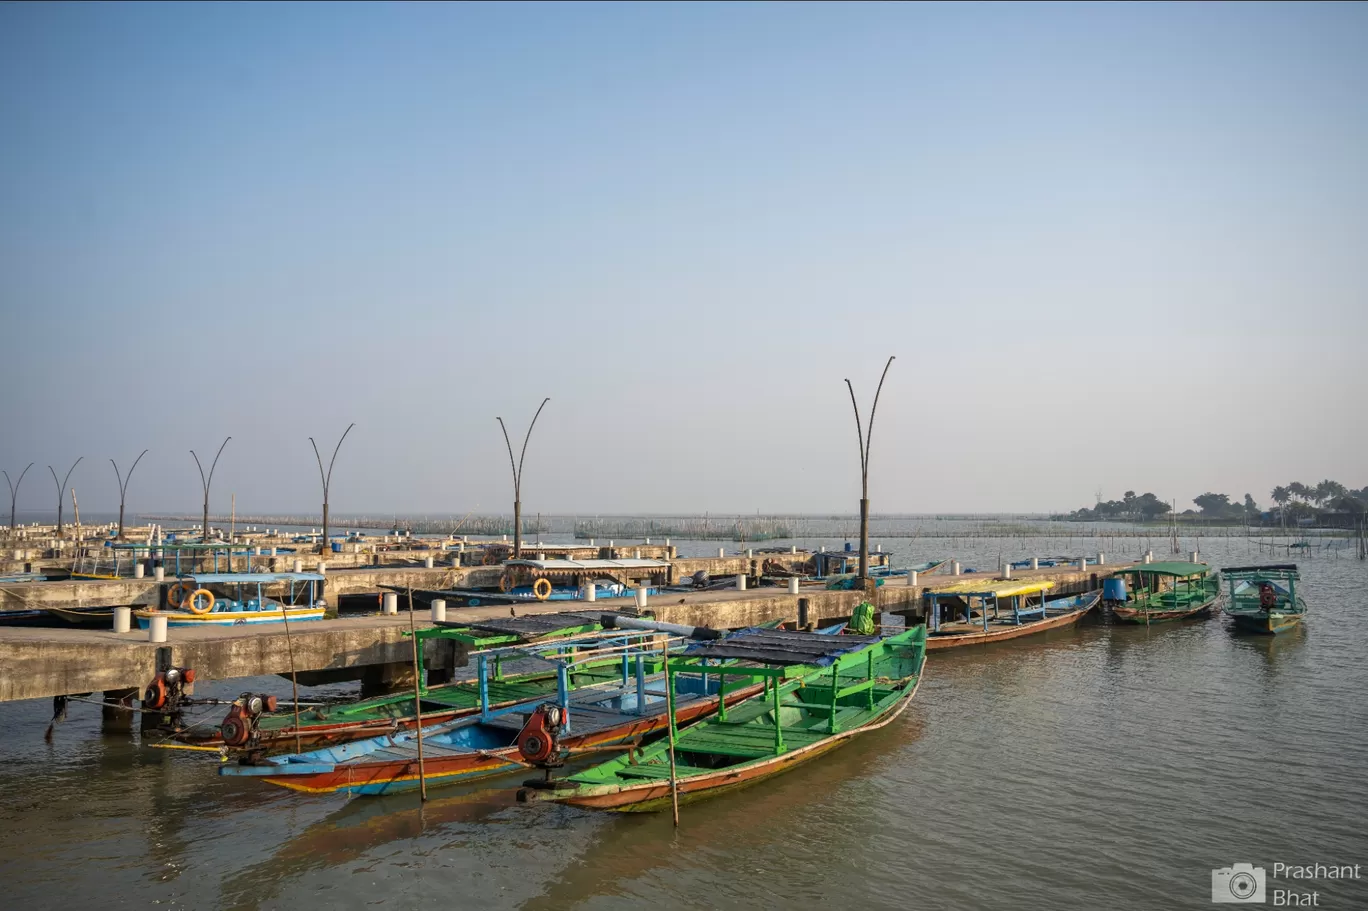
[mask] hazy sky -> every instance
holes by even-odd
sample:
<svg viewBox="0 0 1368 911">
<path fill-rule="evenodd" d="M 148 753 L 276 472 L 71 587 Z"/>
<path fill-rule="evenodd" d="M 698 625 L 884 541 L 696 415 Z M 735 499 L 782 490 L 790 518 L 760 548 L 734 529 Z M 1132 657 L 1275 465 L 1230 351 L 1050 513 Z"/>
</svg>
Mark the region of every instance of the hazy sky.
<svg viewBox="0 0 1368 911">
<path fill-rule="evenodd" d="M 1185 500 L 1209 488 L 1266 502 L 1272 485 L 1293 479 L 1368 484 L 1368 360 L 1368 6 L 1349 5 L 310 5 L 22 5 L 0 7 L 0 467 L 37 463 L 20 492 L 20 508 L 50 508 L 57 494 L 45 467 L 86 457 L 71 479 L 86 510 L 117 506 L 113 469 L 151 447 L 129 490 L 130 510 L 196 510 L 202 495 L 190 448 L 209 453 L 232 434 L 214 481 L 214 510 L 317 510 L 320 495 L 309 435 L 329 444 L 355 420 L 333 477 L 336 512 L 511 510 L 511 480 L 497 415 L 519 439 L 542 396 L 551 396 L 527 454 L 523 499 L 527 512 L 852 512 L 858 507 L 858 458 L 844 377 L 854 380 L 865 413 L 885 357 L 896 354 L 877 416 L 870 491 L 876 512 L 1070 509 L 1131 488 Z"/>
</svg>

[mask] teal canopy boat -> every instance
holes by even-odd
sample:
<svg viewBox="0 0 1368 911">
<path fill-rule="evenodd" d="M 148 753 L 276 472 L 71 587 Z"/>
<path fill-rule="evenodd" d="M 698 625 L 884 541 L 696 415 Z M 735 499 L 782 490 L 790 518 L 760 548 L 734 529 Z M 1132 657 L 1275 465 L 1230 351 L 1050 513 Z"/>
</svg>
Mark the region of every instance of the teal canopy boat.
<svg viewBox="0 0 1368 911">
<path fill-rule="evenodd" d="M 1221 595 L 1219 575 L 1213 573 L 1207 564 L 1176 561 L 1141 564 L 1120 570 L 1113 576 L 1128 582 L 1124 598 L 1110 601 L 1113 619 L 1125 622 L 1148 624 L 1208 616 Z"/>
<path fill-rule="evenodd" d="M 1292 629 L 1302 621 L 1307 611 L 1307 605 L 1296 589 L 1299 578 L 1298 567 L 1294 564 L 1233 567 L 1222 570 L 1222 575 L 1228 584 L 1229 600 L 1224 612 L 1233 619 L 1238 630 L 1254 633 L 1272 635 Z"/>
</svg>

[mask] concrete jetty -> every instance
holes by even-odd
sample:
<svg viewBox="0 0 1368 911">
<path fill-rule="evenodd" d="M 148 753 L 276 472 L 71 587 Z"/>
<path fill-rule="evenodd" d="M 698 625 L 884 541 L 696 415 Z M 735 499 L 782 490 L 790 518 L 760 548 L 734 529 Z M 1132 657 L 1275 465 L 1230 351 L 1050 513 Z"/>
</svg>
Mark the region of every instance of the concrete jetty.
<svg viewBox="0 0 1368 911">
<path fill-rule="evenodd" d="M 80 693 L 125 691 L 144 687 L 158 669 L 173 665 L 194 667 L 202 680 L 289 673 L 290 661 L 283 624 L 170 629 L 167 643 L 150 643 L 144 630 L 120 634 L 105 630 L 0 628 L 0 702 Z M 379 684 L 400 677 L 411 662 L 411 646 L 403 634 L 411 622 L 402 610 L 398 617 L 370 615 L 294 624 L 290 631 L 296 671 L 305 672 L 304 683 L 361 678 Z M 650 598 L 646 610 L 667 622 L 735 629 L 775 620 L 818 624 L 848 617 L 865 595 L 857 591 L 829 591 L 819 585 L 804 585 L 796 596 L 779 587 L 664 593 Z M 958 578 L 942 574 L 923 576 L 915 587 L 895 576 L 874 591 L 874 602 L 881 611 L 900 614 L 915 621 L 921 614 L 921 591 L 972 578 L 991 580 L 996 574 L 979 573 Z M 595 609 L 585 602 L 573 601 L 447 609 L 448 620 L 474 620 L 570 610 Z M 1113 566 L 1013 571 L 1013 579 L 1054 580 L 1062 592 L 1100 586 L 1101 577 L 1130 563 Z M 442 578 L 460 570 L 403 569 L 373 570 L 355 585 L 413 584 L 417 587 L 443 587 Z M 433 642 L 424 658 L 429 667 L 452 671 L 464 662 L 449 644 Z M 677 562 L 676 575 L 687 575 L 697 561 L 719 577 L 744 557 Z M 418 612 L 417 625 L 428 626 L 427 611 Z M 330 586 L 351 574 L 329 574 Z M 598 607 L 609 610 L 621 601 L 600 601 Z M 497 575 L 500 567 L 480 567 L 478 571 Z"/>
</svg>

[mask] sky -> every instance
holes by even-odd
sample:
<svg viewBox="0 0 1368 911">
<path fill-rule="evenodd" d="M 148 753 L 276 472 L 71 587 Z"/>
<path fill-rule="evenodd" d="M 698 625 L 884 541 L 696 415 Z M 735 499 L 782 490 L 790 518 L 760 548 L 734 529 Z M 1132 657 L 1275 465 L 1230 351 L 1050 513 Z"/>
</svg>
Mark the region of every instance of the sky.
<svg viewBox="0 0 1368 911">
<path fill-rule="evenodd" d="M 849 513 L 858 510 L 861 470 L 846 377 L 866 415 L 887 356 L 894 356 L 874 423 L 868 488 L 875 513 L 1069 510 L 1132 489 L 1183 502 L 1207 490 L 1257 498 L 1291 480 L 1368 484 L 1368 358 L 1368 6 L 1361 4 L 526 4 L 13 4 L 0 5 L 0 465 L 13 476 L 32 460 L 18 507 L 50 510 L 67 466 L 84 510 L 117 509 L 115 470 L 150 449 L 128 487 L 128 510 L 197 512 L 203 495 L 195 463 L 231 435 L 212 482 L 213 511 L 318 511 L 321 488 L 309 436 L 325 451 L 355 422 L 333 472 L 334 513 L 511 512 L 512 479 L 498 416 L 518 446 L 538 403 L 550 396 L 527 450 L 521 497 L 526 513 Z"/>
</svg>

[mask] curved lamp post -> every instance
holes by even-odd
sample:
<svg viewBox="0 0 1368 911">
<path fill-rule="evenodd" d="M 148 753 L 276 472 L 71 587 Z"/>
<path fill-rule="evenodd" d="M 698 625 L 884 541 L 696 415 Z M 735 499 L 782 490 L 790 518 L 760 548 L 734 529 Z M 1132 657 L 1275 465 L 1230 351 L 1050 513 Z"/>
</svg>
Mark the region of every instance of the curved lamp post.
<svg viewBox="0 0 1368 911">
<path fill-rule="evenodd" d="M 862 426 L 858 406 L 850 379 L 845 380 L 849 390 L 856 420 L 860 454 L 862 485 L 862 497 L 860 503 L 860 534 L 859 577 L 862 582 L 868 578 L 868 522 L 869 514 L 868 481 L 869 453 L 872 440 L 872 430 L 879 397 L 886 374 L 894 358 L 890 355 L 877 388 L 869 419 L 867 432 Z"/>
<path fill-rule="evenodd" d="M 135 460 L 131 467 L 127 478 L 121 476 L 120 471 L 114 460 L 110 459 L 116 473 L 120 491 L 120 501 L 118 529 L 116 540 L 120 541 L 124 540 L 124 524 L 126 489 L 132 474 L 141 459 L 149 450 L 145 449 Z"/>
<path fill-rule="evenodd" d="M 10 532 L 13 533 L 15 529 L 17 495 L 17 491 L 28 469 L 33 465 L 32 461 L 19 475 L 18 481 L 11 483 L 7 472 L 0 472 L 4 474 L 11 493 L 11 509 Z"/>
<path fill-rule="evenodd" d="M 521 511 L 520 486 L 523 460 L 525 456 L 527 444 L 536 421 L 549 398 L 543 400 L 529 426 L 518 461 L 514 463 L 512 450 L 506 428 L 501 417 L 496 418 L 500 424 L 507 445 L 513 476 L 515 497 L 514 512 L 515 527 L 514 532 L 514 544 L 513 559 L 521 559 Z"/>
<path fill-rule="evenodd" d="M 63 494 L 70 476 L 83 457 L 79 457 L 69 470 L 63 480 L 58 483 L 54 468 L 49 464 L 49 468 L 57 488 L 57 500 L 58 504 L 57 513 L 57 537 L 61 539 L 63 528 Z"/>
<path fill-rule="evenodd" d="M 323 491 L 323 504 L 322 523 L 323 535 L 319 553 L 325 553 L 329 544 L 329 493 L 331 473 L 337 455 L 341 445 L 350 431 L 355 425 L 353 421 L 347 428 L 338 442 L 325 475 L 315 440 L 310 436 L 309 440 L 314 450 L 318 464 Z"/>
<path fill-rule="evenodd" d="M 219 457 L 227 443 L 231 440 L 231 435 L 222 442 L 213 462 L 207 479 L 197 455 L 192 449 L 190 452 L 196 463 L 201 476 L 204 499 L 203 504 L 203 520 L 201 542 L 207 542 L 208 528 L 209 492 L 213 474 Z"/>
</svg>

